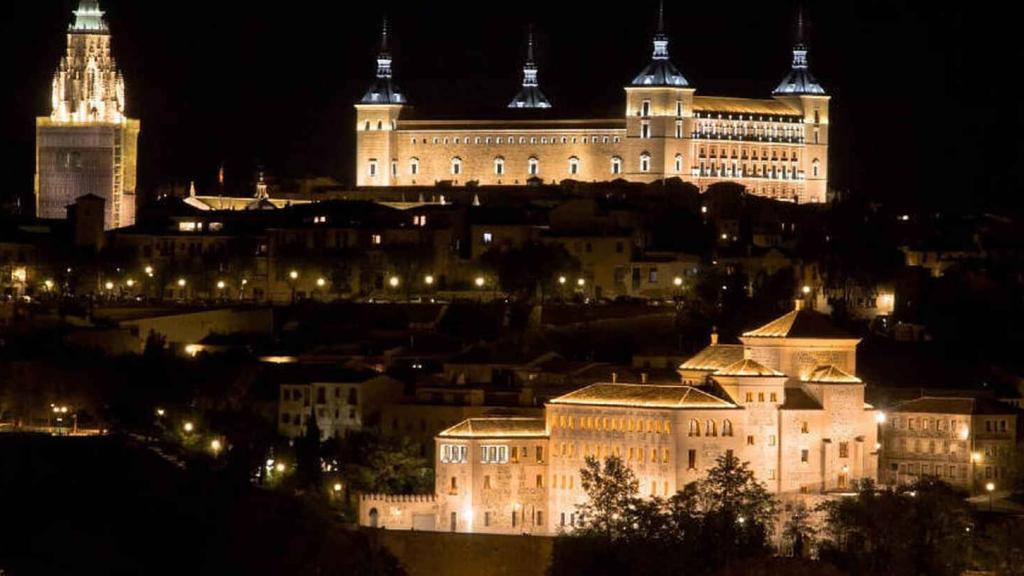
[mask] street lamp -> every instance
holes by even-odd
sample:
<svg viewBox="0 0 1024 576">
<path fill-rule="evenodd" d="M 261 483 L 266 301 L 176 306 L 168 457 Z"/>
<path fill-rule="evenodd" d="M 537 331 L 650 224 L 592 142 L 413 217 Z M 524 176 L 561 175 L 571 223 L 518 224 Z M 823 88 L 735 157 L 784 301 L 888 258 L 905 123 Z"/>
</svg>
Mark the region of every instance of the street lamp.
<svg viewBox="0 0 1024 576">
<path fill-rule="evenodd" d="M 337 482 L 333 484 L 333 491 L 336 493 L 340 492 L 343 488 L 341 483 Z"/>
<path fill-rule="evenodd" d="M 179 278 L 177 282 L 177 283 L 180 288 L 184 288 L 187 284 L 187 282 L 185 278 Z"/>
<path fill-rule="evenodd" d="M 152 266 L 146 266 L 144 270 L 144 271 L 148 276 L 152 277 L 154 272 L 154 270 Z"/>
<path fill-rule="evenodd" d="M 989 498 L 989 511 L 991 512 L 993 508 L 993 493 L 995 489 L 995 484 L 992 482 L 988 482 L 985 486 L 986 491 L 988 492 Z"/>
<path fill-rule="evenodd" d="M 392 288 L 396 288 L 398 287 L 400 283 L 400 279 L 396 276 L 391 276 L 393 277 L 390 277 L 388 282 L 390 287 Z"/>
<path fill-rule="evenodd" d="M 316 283 L 318 287 L 323 288 L 326 284 L 326 279 L 322 277 L 321 277 L 317 279 Z"/>
<path fill-rule="evenodd" d="M 560 285 L 565 285 L 567 281 L 567 278 L 564 276 L 560 276 L 558 279 L 558 281 Z"/>
<path fill-rule="evenodd" d="M 156 415 L 159 417 L 163 417 L 165 414 L 166 413 L 164 409 L 162 408 L 157 408 L 156 411 Z"/>
<path fill-rule="evenodd" d="M 299 274 L 296 270 L 292 270 L 291 272 L 290 270 L 289 276 L 291 280 L 297 280 L 299 275 Z"/>
<path fill-rule="evenodd" d="M 577 285 L 581 288 L 585 286 L 586 282 L 587 281 L 583 278 L 579 278 L 577 281 Z"/>
<path fill-rule="evenodd" d="M 106 290 L 110 291 L 113 290 L 114 286 L 114 283 L 110 281 L 105 282 L 105 286 Z"/>
<path fill-rule="evenodd" d="M 811 287 L 805 284 L 802 288 L 802 292 L 805 296 L 810 294 L 811 290 Z"/>
<path fill-rule="evenodd" d="M 222 443 L 217 439 L 211 440 L 210 447 L 211 451 L 216 455 L 220 452 L 222 448 Z"/>
<path fill-rule="evenodd" d="M 44 283 L 46 290 L 48 291 L 52 290 L 54 283 L 51 279 L 46 279 Z"/>
<path fill-rule="evenodd" d="M 128 279 L 126 282 L 126 284 L 128 288 L 133 288 L 135 284 L 135 281 L 132 279 Z"/>
<path fill-rule="evenodd" d="M 878 412 L 875 417 L 875 419 L 876 423 L 880 425 L 885 424 L 887 420 L 887 415 L 883 412 Z"/>
<path fill-rule="evenodd" d="M 683 282 L 682 278 L 677 276 L 673 279 L 673 283 L 677 288 L 682 286 Z"/>
<path fill-rule="evenodd" d="M 432 286 L 434 284 L 435 280 L 433 276 L 431 275 L 426 275 L 424 279 L 424 283 L 428 286 Z"/>
<path fill-rule="evenodd" d="M 486 282 L 484 277 L 480 276 L 478 276 L 475 280 L 475 284 L 477 288 L 481 288 L 484 287 L 485 283 Z"/>
<path fill-rule="evenodd" d="M 218 281 L 217 284 L 217 288 L 220 290 L 224 290 L 226 287 L 226 283 L 223 281 Z"/>
<path fill-rule="evenodd" d="M 186 421 L 183 426 L 183 428 L 184 432 L 189 433 L 193 432 L 194 430 L 194 424 L 190 421 Z"/>
</svg>

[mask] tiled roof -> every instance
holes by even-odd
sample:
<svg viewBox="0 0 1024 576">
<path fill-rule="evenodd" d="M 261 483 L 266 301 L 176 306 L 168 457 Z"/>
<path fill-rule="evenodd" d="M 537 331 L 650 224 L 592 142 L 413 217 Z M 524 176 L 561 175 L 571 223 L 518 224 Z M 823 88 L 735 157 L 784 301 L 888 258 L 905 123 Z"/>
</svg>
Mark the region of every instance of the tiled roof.
<svg viewBox="0 0 1024 576">
<path fill-rule="evenodd" d="M 799 388 L 786 388 L 784 402 L 780 409 L 785 410 L 822 410 L 821 404 L 803 390 Z"/>
<path fill-rule="evenodd" d="M 784 377 L 783 373 L 765 366 L 754 360 L 750 359 L 744 359 L 736 362 L 715 372 L 714 375 L 719 376 L 751 376 Z"/>
<path fill-rule="evenodd" d="M 734 404 L 690 386 L 677 386 L 630 384 L 596 383 L 552 400 L 551 404 L 597 405 L 610 406 L 633 406 L 650 408 L 735 408 Z"/>
<path fill-rule="evenodd" d="M 821 383 L 862 383 L 862 380 L 855 376 L 848 373 L 833 365 L 824 365 L 814 369 L 804 380 L 808 382 Z"/>
<path fill-rule="evenodd" d="M 773 99 L 763 99 L 705 96 L 694 96 L 693 110 L 697 112 L 714 112 L 744 114 L 752 114 L 776 116 L 800 116 L 800 111 L 781 101 Z"/>
<path fill-rule="evenodd" d="M 743 359 L 743 346 L 732 344 L 714 344 L 707 347 L 694 356 L 687 360 L 679 366 L 679 370 L 696 370 L 712 372 L 723 368 Z"/>
<path fill-rule="evenodd" d="M 855 337 L 835 327 L 827 316 L 819 313 L 806 310 L 794 310 L 756 329 L 744 333 L 743 337 L 782 338 L 839 339 L 856 339 Z"/>
<path fill-rule="evenodd" d="M 890 409 L 891 412 L 956 414 L 985 415 L 1004 415 L 1021 414 L 1019 410 L 1010 405 L 994 400 L 986 398 L 942 397 L 925 397 L 901 403 Z"/>
<path fill-rule="evenodd" d="M 439 433 L 438 437 L 459 438 L 534 437 L 546 437 L 547 433 L 545 420 L 541 418 L 503 417 L 501 418 L 471 418 L 463 421 L 458 424 Z"/>
</svg>

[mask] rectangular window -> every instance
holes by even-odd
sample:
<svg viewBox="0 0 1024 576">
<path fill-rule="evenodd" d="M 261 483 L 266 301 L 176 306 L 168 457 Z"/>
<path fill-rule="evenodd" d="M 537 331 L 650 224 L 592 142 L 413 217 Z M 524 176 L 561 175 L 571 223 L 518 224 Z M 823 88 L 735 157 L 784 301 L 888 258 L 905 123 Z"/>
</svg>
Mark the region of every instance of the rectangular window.
<svg viewBox="0 0 1024 576">
<path fill-rule="evenodd" d="M 849 458 L 849 442 L 839 442 L 839 458 Z"/>
<path fill-rule="evenodd" d="M 511 450 L 511 454 L 510 458 L 512 463 L 517 463 L 519 462 L 518 449 L 517 447 L 512 447 Z"/>
<path fill-rule="evenodd" d="M 651 100 L 643 100 L 641 107 L 641 116 L 646 118 L 650 116 L 651 110 Z"/>
<path fill-rule="evenodd" d="M 539 526 L 543 526 L 543 512 L 541 511 L 536 511 L 535 518 L 535 525 Z"/>
<path fill-rule="evenodd" d="M 801 424 L 801 433 L 805 434 L 809 433 L 809 425 L 807 421 L 803 421 Z"/>
<path fill-rule="evenodd" d="M 650 128 L 649 124 L 645 123 L 641 125 L 641 138 L 646 139 L 650 138 Z"/>
<path fill-rule="evenodd" d="M 468 447 L 464 445 L 441 444 L 441 463 L 467 463 Z"/>
<path fill-rule="evenodd" d="M 535 479 L 536 481 L 536 488 L 543 488 L 544 486 L 543 479 L 543 475 L 538 474 Z"/>
<path fill-rule="evenodd" d="M 801 450 L 801 462 L 803 463 L 807 463 L 809 459 L 809 450 L 805 449 Z"/>
<path fill-rule="evenodd" d="M 769 435 L 769 437 L 768 442 L 769 446 L 776 446 L 777 439 L 775 435 Z"/>
<path fill-rule="evenodd" d="M 755 442 L 755 437 L 752 435 L 748 435 L 747 438 L 747 445 L 749 446 L 753 446 Z"/>
<path fill-rule="evenodd" d="M 371 159 L 368 165 L 368 173 L 370 177 L 375 177 L 377 174 L 377 160 Z"/>
<path fill-rule="evenodd" d="M 538 464 L 542 464 L 544 460 L 543 447 L 538 445 L 535 449 L 536 461 Z"/>
<path fill-rule="evenodd" d="M 771 393 L 770 394 L 770 401 L 773 403 L 777 403 L 778 399 L 777 397 L 777 393 L 773 392 Z"/>
<path fill-rule="evenodd" d="M 485 511 L 484 518 L 484 526 L 489 528 L 490 524 L 491 512 L 489 511 Z"/>
<path fill-rule="evenodd" d="M 489 475 L 485 475 L 484 478 L 484 489 L 489 489 L 491 488 L 490 477 Z"/>
<path fill-rule="evenodd" d="M 508 446 L 502 445 L 483 445 L 481 448 L 481 463 L 486 464 L 504 464 L 508 463 Z"/>
<path fill-rule="evenodd" d="M 690 449 L 688 452 L 688 469 L 692 470 L 696 470 L 697 458 L 697 451 L 694 449 Z"/>
</svg>

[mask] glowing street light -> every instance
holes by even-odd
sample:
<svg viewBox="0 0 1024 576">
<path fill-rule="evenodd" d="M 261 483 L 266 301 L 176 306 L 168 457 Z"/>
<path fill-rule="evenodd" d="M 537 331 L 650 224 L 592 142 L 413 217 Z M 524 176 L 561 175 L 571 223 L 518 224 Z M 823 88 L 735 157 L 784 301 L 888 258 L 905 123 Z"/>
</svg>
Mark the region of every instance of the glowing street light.
<svg viewBox="0 0 1024 576">
<path fill-rule="evenodd" d="M 291 280 L 297 280 L 299 275 L 299 273 L 295 270 L 293 270 L 289 272 L 289 276 Z"/>
<path fill-rule="evenodd" d="M 222 447 L 222 443 L 217 439 L 211 440 L 210 447 L 211 451 L 216 455 L 221 451 Z"/>
<path fill-rule="evenodd" d="M 480 288 L 484 287 L 485 283 L 486 282 L 484 277 L 480 276 L 475 279 L 475 283 L 476 287 Z"/>
<path fill-rule="evenodd" d="M 105 282 L 105 286 L 106 290 L 110 291 L 113 290 L 114 286 L 114 283 L 110 281 Z"/>
<path fill-rule="evenodd" d="M 316 284 L 318 287 L 323 288 L 326 284 L 326 279 L 322 277 L 321 277 L 317 279 Z"/>
<path fill-rule="evenodd" d="M 190 421 L 186 421 L 183 426 L 183 430 L 187 433 L 190 433 L 194 431 L 194 424 Z"/>
<path fill-rule="evenodd" d="M 558 279 L 559 284 L 563 285 L 566 284 L 567 280 L 568 279 L 564 276 L 560 276 Z"/>
<path fill-rule="evenodd" d="M 52 290 L 54 283 L 52 280 L 48 279 L 44 282 L 45 287 L 46 287 L 47 292 L 48 291 Z"/>
<path fill-rule="evenodd" d="M 341 492 L 341 491 L 343 487 L 341 483 L 334 483 L 332 488 L 335 493 Z"/>
<path fill-rule="evenodd" d="M 186 287 L 187 282 L 185 278 L 180 278 L 177 282 L 178 286 L 182 288 Z"/>
<path fill-rule="evenodd" d="M 279 473 L 283 473 L 286 469 L 285 463 L 279 462 L 275 465 L 275 470 Z"/>
<path fill-rule="evenodd" d="M 165 414 L 166 413 L 164 409 L 162 408 L 157 408 L 156 411 L 156 415 L 159 417 L 163 417 Z"/>
<path fill-rule="evenodd" d="M 424 279 L 424 283 L 428 286 L 432 286 L 434 284 L 435 280 L 434 276 L 430 275 L 426 275 Z"/>
<path fill-rule="evenodd" d="M 985 488 L 989 496 L 989 510 L 991 513 L 993 506 L 993 493 L 995 489 L 995 484 L 992 482 L 986 482 Z"/>
<path fill-rule="evenodd" d="M 878 412 L 875 416 L 875 420 L 877 424 L 882 425 L 880 424 L 885 424 L 887 420 L 887 415 L 883 412 Z"/>
<path fill-rule="evenodd" d="M 146 266 L 144 270 L 144 271 L 147 275 L 151 277 L 153 275 L 154 271 L 153 267 L 151 266 Z"/>
<path fill-rule="evenodd" d="M 805 295 L 809 295 L 811 291 L 811 287 L 805 284 L 802 288 L 802 293 Z"/>
<path fill-rule="evenodd" d="M 128 288 L 133 288 L 135 284 L 135 281 L 132 279 L 128 279 L 126 282 L 126 284 Z"/>
<path fill-rule="evenodd" d="M 981 461 L 982 457 L 981 453 L 976 451 L 971 453 L 971 458 L 972 462 L 977 463 Z"/>
<path fill-rule="evenodd" d="M 577 281 L 577 285 L 582 288 L 583 287 L 585 286 L 586 282 L 587 281 L 583 278 L 579 278 Z"/>
<path fill-rule="evenodd" d="M 400 279 L 396 276 L 391 276 L 393 277 L 390 277 L 388 282 L 390 287 L 394 288 L 398 287 L 400 283 Z"/>
<path fill-rule="evenodd" d="M 683 283 L 683 279 L 682 278 L 678 276 L 673 279 L 673 284 L 677 287 L 681 287 Z"/>
<path fill-rule="evenodd" d="M 217 284 L 217 288 L 220 290 L 224 290 L 226 287 L 226 283 L 223 281 L 218 281 Z"/>
</svg>

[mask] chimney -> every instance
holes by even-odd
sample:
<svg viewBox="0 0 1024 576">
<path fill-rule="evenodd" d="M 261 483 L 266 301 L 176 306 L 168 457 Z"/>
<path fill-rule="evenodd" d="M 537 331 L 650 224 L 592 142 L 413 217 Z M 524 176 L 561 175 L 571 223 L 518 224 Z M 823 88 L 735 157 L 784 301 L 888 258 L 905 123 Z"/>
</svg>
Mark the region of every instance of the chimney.
<svg viewBox="0 0 1024 576">
<path fill-rule="evenodd" d="M 612 372 L 611 375 L 611 382 L 614 383 L 612 384 L 617 383 L 617 372 Z"/>
<path fill-rule="evenodd" d="M 641 376 L 641 383 L 643 384 L 647 384 L 648 382 L 648 373 L 642 371 Z"/>
<path fill-rule="evenodd" d="M 719 337 L 717 331 L 717 327 L 713 326 L 710 336 L 710 345 L 714 346 L 718 345 Z"/>
</svg>

